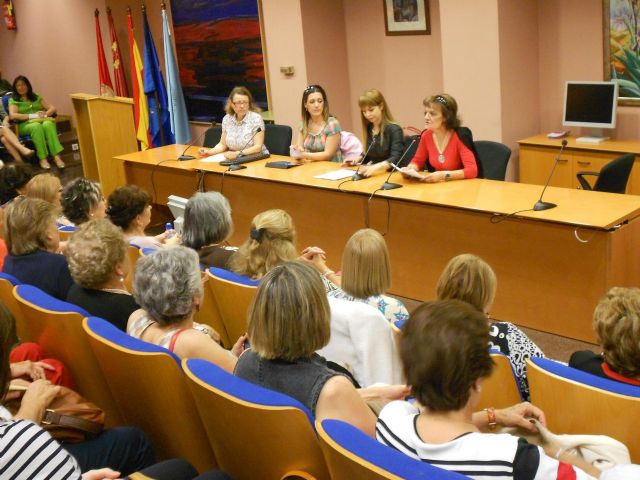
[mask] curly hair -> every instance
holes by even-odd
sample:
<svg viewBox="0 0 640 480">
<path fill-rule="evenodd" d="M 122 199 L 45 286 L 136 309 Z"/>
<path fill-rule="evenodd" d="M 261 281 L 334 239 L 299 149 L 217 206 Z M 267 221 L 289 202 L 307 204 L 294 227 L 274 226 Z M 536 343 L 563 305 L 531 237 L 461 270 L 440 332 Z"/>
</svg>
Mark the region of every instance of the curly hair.
<svg viewBox="0 0 640 480">
<path fill-rule="evenodd" d="M 78 178 L 65 185 L 62 192 L 61 201 L 63 214 L 72 222 L 77 225 L 87 221 L 90 219 L 91 210 L 96 207 L 103 197 L 100 184 L 86 178 Z"/>
<path fill-rule="evenodd" d="M 22 163 L 13 163 L 4 167 L 0 172 L 0 203 L 4 204 L 10 201 L 19 195 L 18 190 L 23 188 L 33 177 L 33 170 L 29 165 Z"/>
<path fill-rule="evenodd" d="M 130 228 L 132 221 L 143 212 L 146 207 L 151 204 L 151 196 L 143 189 L 134 185 L 127 185 L 116 189 L 108 196 L 108 205 L 106 213 L 110 220 L 117 226 L 126 231 Z"/>
<path fill-rule="evenodd" d="M 251 226 L 250 236 L 247 240 L 230 259 L 229 266 L 233 272 L 256 279 L 260 279 L 269 271 L 276 266 L 288 261 L 293 260 L 298 257 L 294 244 L 296 235 L 291 216 L 283 210 L 273 209 L 261 213 L 254 217 Z"/>
<path fill-rule="evenodd" d="M 84 223 L 79 228 L 71 237 L 67 245 L 65 254 L 67 258 L 71 275 L 77 284 L 87 289 L 101 289 L 115 274 L 115 267 L 125 261 L 127 253 L 127 246 L 121 230 L 106 219 L 95 219 Z"/>
</svg>

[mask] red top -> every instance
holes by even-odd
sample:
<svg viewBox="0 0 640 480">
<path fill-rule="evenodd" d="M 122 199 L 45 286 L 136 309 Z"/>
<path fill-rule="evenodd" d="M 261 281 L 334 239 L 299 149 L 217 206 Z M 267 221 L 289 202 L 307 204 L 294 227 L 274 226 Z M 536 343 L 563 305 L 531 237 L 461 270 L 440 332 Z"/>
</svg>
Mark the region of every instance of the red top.
<svg viewBox="0 0 640 480">
<path fill-rule="evenodd" d="M 440 163 L 439 159 L 439 153 L 434 141 L 432 131 L 427 130 L 422 134 L 417 151 L 411 162 L 418 170 L 422 170 L 427 159 L 431 166 L 437 171 L 449 171 L 462 169 L 464 174 L 465 179 L 478 177 L 478 170 L 476 160 L 472 151 L 462 143 L 455 131 L 451 131 L 451 136 L 443 152 L 445 159 L 445 163 Z"/>
</svg>

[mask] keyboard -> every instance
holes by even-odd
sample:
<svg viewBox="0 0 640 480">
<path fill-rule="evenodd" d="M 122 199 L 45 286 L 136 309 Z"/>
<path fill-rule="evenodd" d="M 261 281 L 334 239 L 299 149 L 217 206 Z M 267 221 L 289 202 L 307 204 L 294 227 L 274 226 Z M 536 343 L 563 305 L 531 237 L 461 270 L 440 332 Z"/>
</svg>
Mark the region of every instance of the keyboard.
<svg viewBox="0 0 640 480">
<path fill-rule="evenodd" d="M 271 157 L 269 153 L 264 153 L 260 152 L 255 154 L 243 155 L 239 155 L 236 159 L 232 160 L 225 160 L 220 162 L 220 165 L 225 166 L 248 163 L 253 162 Z"/>
</svg>

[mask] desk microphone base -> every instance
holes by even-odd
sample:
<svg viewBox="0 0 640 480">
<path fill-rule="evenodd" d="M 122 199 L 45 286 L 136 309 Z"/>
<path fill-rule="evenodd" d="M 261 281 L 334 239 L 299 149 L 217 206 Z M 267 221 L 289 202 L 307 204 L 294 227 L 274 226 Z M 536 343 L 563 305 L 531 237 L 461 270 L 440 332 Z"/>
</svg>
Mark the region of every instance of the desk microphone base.
<svg viewBox="0 0 640 480">
<path fill-rule="evenodd" d="M 394 183 L 386 182 L 382 185 L 381 190 L 388 190 L 400 188 L 402 187 L 402 185 Z"/>
<path fill-rule="evenodd" d="M 547 202 L 537 201 L 533 208 L 534 211 L 541 211 L 551 209 L 557 207 L 557 205 L 553 203 L 549 202 Z"/>
<path fill-rule="evenodd" d="M 182 155 L 178 157 L 178 160 L 181 161 L 192 160 L 196 158 L 196 157 L 189 155 Z"/>
</svg>

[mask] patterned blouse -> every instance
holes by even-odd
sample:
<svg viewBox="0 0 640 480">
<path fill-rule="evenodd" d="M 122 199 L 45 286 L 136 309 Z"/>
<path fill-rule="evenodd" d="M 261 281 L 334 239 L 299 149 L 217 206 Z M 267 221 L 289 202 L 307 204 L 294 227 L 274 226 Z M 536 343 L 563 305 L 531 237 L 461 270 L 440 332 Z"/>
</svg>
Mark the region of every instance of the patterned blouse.
<svg viewBox="0 0 640 480">
<path fill-rule="evenodd" d="M 223 117 L 222 124 L 222 132 L 226 134 L 226 144 L 229 150 L 238 151 L 248 148 L 254 145 L 254 140 L 252 137 L 259 127 L 264 131 L 265 127 L 264 122 L 260 114 L 252 111 L 248 111 L 242 121 L 237 121 L 236 116 L 227 114 Z M 263 143 L 262 150 L 263 153 L 269 153 Z"/>
<path fill-rule="evenodd" d="M 321 131 L 317 133 L 311 133 L 307 131 L 303 141 L 303 147 L 305 151 L 312 152 L 324 152 L 326 143 L 327 137 L 334 135 L 340 135 L 341 129 L 339 121 L 334 117 L 329 117 Z M 330 160 L 334 162 L 342 162 L 342 153 L 339 146 L 335 154 Z M 303 131 L 302 126 L 299 131 Z"/>
<path fill-rule="evenodd" d="M 369 305 L 379 310 L 385 317 L 392 324 L 400 320 L 404 321 L 408 320 L 409 316 L 408 312 L 404 305 L 400 300 L 384 295 L 376 295 L 363 299 L 358 299 L 350 295 L 338 288 L 327 293 L 332 298 L 342 299 L 350 301 L 358 301 Z"/>
</svg>

